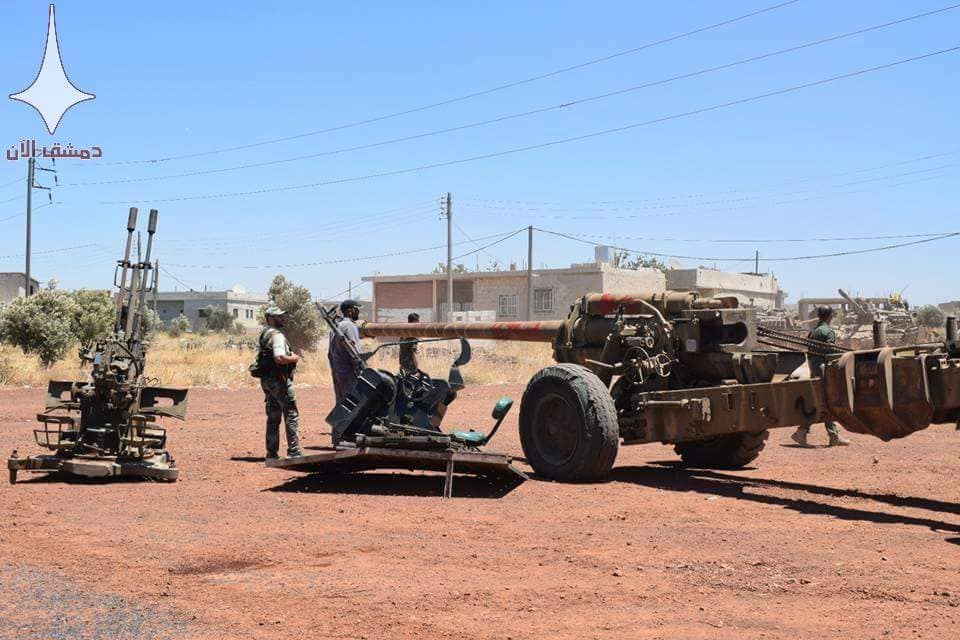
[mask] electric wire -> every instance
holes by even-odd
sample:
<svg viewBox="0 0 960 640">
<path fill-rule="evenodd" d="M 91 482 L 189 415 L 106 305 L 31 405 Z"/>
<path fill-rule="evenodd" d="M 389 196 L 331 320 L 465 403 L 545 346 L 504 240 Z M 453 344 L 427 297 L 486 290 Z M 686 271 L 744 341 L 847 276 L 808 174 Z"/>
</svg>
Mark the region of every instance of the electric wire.
<svg viewBox="0 0 960 640">
<path fill-rule="evenodd" d="M 557 146 L 622 132 L 746 104 L 871 73 L 960 51 L 959 45 L 922 54 L 809 82 L 798 84 L 759 94 L 630 124 L 503 150 L 405 168 L 310 183 L 269 187 L 245 191 L 225 192 L 163 198 L 152 198 L 148 202 L 156 203 L 179 202 L 250 196 L 322 187 L 400 175 L 501 157 Z M 102 201 L 95 204 L 104 205 L 126 204 L 130 201 Z"/>
<path fill-rule="evenodd" d="M 942 153 L 930 154 L 880 165 L 876 165 L 829 174 L 796 179 L 788 181 L 735 189 L 687 194 L 677 194 L 646 198 L 637 198 L 617 200 L 592 200 L 575 206 L 568 203 L 553 201 L 483 198 L 458 195 L 460 201 L 493 205 L 525 205 L 549 207 L 562 207 L 583 209 L 585 205 L 631 205 L 636 203 L 659 202 L 669 200 L 692 199 L 731 194 L 747 191 L 767 189 L 804 183 L 838 178 L 861 173 L 866 173 L 959 154 L 960 148 Z"/>
<path fill-rule="evenodd" d="M 196 290 L 195 288 L 188 284 L 165 268 L 165 264 L 158 262 L 159 271 L 160 270 L 182 286 L 187 288 L 191 292 Z"/>
<path fill-rule="evenodd" d="M 266 161 L 156 176 L 148 176 L 133 178 L 119 178 L 69 183 L 60 186 L 72 187 L 99 186 L 150 182 L 209 175 L 296 162 L 385 146 L 489 125 L 563 109 L 592 102 L 715 72 L 859 35 L 936 14 L 960 8 L 960 3 L 946 7 L 868 27 L 732 62 L 588 97 L 571 100 L 553 105 L 430 131 L 368 143 L 343 147 L 326 151 Z"/>
<path fill-rule="evenodd" d="M 34 212 L 41 209 L 49 206 L 58 205 L 62 204 L 62 202 L 57 201 L 50 203 L 50 202 L 39 205 L 33 208 Z M 25 212 L 21 212 L 4 218 L 0 218 L 0 222 L 3 222 L 15 219 L 16 218 L 26 216 Z"/>
<path fill-rule="evenodd" d="M 96 243 L 89 243 L 85 244 L 46 250 L 35 251 L 31 251 L 31 256 L 49 254 L 55 254 L 68 252 L 93 247 L 102 247 L 103 245 Z M 0 255 L 0 259 L 24 257 L 24 253 Z"/>
<path fill-rule="evenodd" d="M 460 102 L 528 84 L 601 63 L 720 28 L 798 3 L 801 0 L 787 0 L 711 24 L 624 50 L 533 76 L 451 98 L 411 108 L 321 129 L 258 142 L 187 154 L 157 158 L 101 163 L 101 166 L 124 164 L 145 164 L 167 162 L 232 152 L 314 136 L 379 122 Z"/>
<path fill-rule="evenodd" d="M 327 260 L 285 264 L 251 265 L 228 265 L 165 263 L 169 266 L 179 268 L 202 269 L 242 269 L 247 270 L 297 268 L 357 262 L 373 260 L 380 258 L 416 254 L 445 248 L 446 244 L 435 246 L 362 256 L 357 256 L 346 258 L 336 258 Z M 499 238 L 505 240 L 525 230 L 526 226 L 516 231 L 481 237 L 477 240 L 483 240 L 493 238 Z M 475 252 L 471 252 L 457 257 L 464 257 Z M 494 242 L 483 248 L 498 244 Z M 462 243 L 452 243 L 457 245 Z"/>
<path fill-rule="evenodd" d="M 742 258 L 693 256 L 653 252 L 615 246 L 598 243 L 568 234 L 535 227 L 535 231 L 594 246 L 606 246 L 618 251 L 634 254 L 665 258 L 674 258 L 708 262 L 753 262 L 758 260 L 762 262 L 778 262 L 801 261 L 871 253 L 918 245 L 960 236 L 960 232 L 951 232 L 929 238 L 865 249 L 841 251 L 828 253 L 785 257 L 759 257 L 754 256 Z"/>
</svg>

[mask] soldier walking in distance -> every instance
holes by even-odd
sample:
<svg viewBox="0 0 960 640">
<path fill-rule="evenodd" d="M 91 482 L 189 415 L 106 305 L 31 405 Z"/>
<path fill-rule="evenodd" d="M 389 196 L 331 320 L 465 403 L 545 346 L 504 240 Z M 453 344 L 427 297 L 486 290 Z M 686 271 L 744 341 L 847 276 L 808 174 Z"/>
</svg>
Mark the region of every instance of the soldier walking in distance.
<svg viewBox="0 0 960 640">
<path fill-rule="evenodd" d="M 822 306 L 817 309 L 818 324 L 808 335 L 808 339 L 833 345 L 837 345 L 837 338 L 836 333 L 830 325 L 833 317 L 833 309 L 828 306 Z M 824 422 L 829 438 L 829 446 L 848 446 L 851 442 L 841 436 L 835 423 L 829 419 Z M 808 354 L 808 364 L 811 378 L 820 378 L 826 361 L 825 356 L 814 354 Z M 792 440 L 804 448 L 810 446 L 808 442 L 809 427 L 799 427 L 791 436 Z"/>
<path fill-rule="evenodd" d="M 331 333 L 328 350 L 328 354 L 337 405 L 341 400 L 358 376 L 358 366 L 356 360 L 351 355 L 343 341 Z M 360 334 L 357 322 L 359 318 L 361 305 L 349 298 L 341 303 L 340 308 L 343 318 L 337 325 L 338 332 L 353 345 L 356 351 L 360 351 Z"/>
<path fill-rule="evenodd" d="M 275 305 L 269 305 L 265 311 L 267 326 L 260 334 L 258 360 L 261 367 L 261 386 L 265 396 L 266 420 L 266 458 L 277 458 L 280 444 L 279 426 L 282 418 L 284 423 L 287 446 L 287 456 L 292 457 L 303 455 L 300 444 L 299 433 L 299 417 L 293 380 L 293 374 L 299 357 L 292 352 L 286 337 L 282 331 L 286 318 L 285 312 Z"/>
<path fill-rule="evenodd" d="M 399 360 L 400 368 L 402 373 L 415 373 L 420 370 L 417 355 L 417 347 L 418 343 L 416 338 L 405 337 L 400 339 L 399 352 Z M 415 313 L 408 314 L 408 323 L 419 323 L 420 319 L 419 314 Z"/>
</svg>

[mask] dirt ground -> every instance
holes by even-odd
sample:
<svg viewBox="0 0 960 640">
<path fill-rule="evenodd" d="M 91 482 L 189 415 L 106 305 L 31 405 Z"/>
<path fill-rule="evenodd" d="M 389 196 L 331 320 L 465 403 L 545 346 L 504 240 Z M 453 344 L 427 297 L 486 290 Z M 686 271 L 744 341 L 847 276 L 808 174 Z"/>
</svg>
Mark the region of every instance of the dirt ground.
<svg viewBox="0 0 960 640">
<path fill-rule="evenodd" d="M 0 485 L 0 638 L 468 638 L 958 638 L 960 629 L 960 435 L 941 425 L 891 444 L 854 434 L 849 448 L 801 450 L 788 445 L 789 430 L 774 431 L 755 468 L 733 473 L 679 469 L 671 449 L 657 445 L 623 448 L 609 483 L 570 486 L 534 480 L 514 486 L 457 478 L 454 500 L 440 500 L 441 480 L 424 474 L 369 474 L 335 482 L 262 467 L 262 397 L 254 391 L 191 390 L 189 422 L 170 424 L 170 447 L 182 471 L 177 484 L 67 482 L 26 475 L 16 486 Z M 29 430 L 45 394 L 38 390 L 0 390 L 0 452 L 38 453 Z M 520 386 L 468 388 L 448 416 L 448 424 L 487 429 L 490 408 L 499 395 L 521 396 Z M 305 445 L 328 444 L 322 417 L 332 398 L 327 390 L 301 389 Z M 520 455 L 515 412 L 491 447 Z"/>
</svg>

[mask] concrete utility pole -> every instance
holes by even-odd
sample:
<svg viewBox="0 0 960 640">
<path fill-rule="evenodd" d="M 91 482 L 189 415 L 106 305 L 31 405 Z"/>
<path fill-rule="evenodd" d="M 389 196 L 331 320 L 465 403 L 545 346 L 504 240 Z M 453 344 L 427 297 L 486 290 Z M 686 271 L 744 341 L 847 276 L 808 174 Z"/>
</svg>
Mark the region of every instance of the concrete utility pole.
<svg viewBox="0 0 960 640">
<path fill-rule="evenodd" d="M 759 252 L 760 251 L 756 250 L 755 255 L 755 272 L 753 272 L 757 275 L 760 275 L 759 268 Z"/>
<path fill-rule="evenodd" d="M 533 320 L 533 232 L 533 228 L 531 224 L 528 228 L 528 245 L 527 268 L 527 309 L 526 320 Z"/>
<path fill-rule="evenodd" d="M 453 280 L 452 247 L 452 198 L 449 191 L 446 196 L 447 241 L 447 311 L 446 318 L 447 322 L 452 322 L 453 306 Z"/>
<path fill-rule="evenodd" d="M 31 156 L 28 161 L 26 204 L 26 227 L 25 250 L 25 297 L 31 296 L 31 243 L 32 221 L 32 192 L 34 183 L 35 159 Z"/>
</svg>

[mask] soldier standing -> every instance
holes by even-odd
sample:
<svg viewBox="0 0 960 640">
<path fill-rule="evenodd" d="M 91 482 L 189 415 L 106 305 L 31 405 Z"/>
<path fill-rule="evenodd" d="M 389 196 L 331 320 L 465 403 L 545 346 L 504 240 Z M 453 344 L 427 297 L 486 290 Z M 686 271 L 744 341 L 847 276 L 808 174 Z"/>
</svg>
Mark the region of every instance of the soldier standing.
<svg viewBox="0 0 960 640">
<path fill-rule="evenodd" d="M 286 320 L 285 312 L 275 305 L 269 305 L 265 311 L 267 326 L 260 334 L 258 360 L 261 367 L 261 386 L 265 396 L 266 420 L 266 458 L 277 458 L 280 444 L 279 426 L 282 418 L 284 422 L 288 457 L 303 456 L 299 439 L 299 416 L 293 382 L 293 374 L 299 357 L 291 351 L 289 344 L 282 330 Z"/>
<path fill-rule="evenodd" d="M 399 360 L 400 368 L 402 373 L 415 373 L 420 370 L 417 355 L 417 347 L 418 343 L 416 338 L 405 337 L 401 339 L 399 347 Z M 419 314 L 415 313 L 408 314 L 408 323 L 419 323 L 420 319 Z"/>
<path fill-rule="evenodd" d="M 833 317 L 833 309 L 828 306 L 822 306 L 817 309 L 818 324 L 808 335 L 808 339 L 832 345 L 837 345 L 837 338 L 836 333 L 830 325 Z M 851 442 L 841 436 L 835 423 L 829 419 L 824 422 L 829 438 L 829 446 L 848 446 Z M 820 378 L 827 359 L 823 355 L 810 353 L 808 357 L 808 364 L 811 378 Z M 792 440 L 803 447 L 808 447 L 809 426 L 798 428 L 791 436 Z"/>
<path fill-rule="evenodd" d="M 328 350 L 328 354 L 337 405 L 358 377 L 358 364 L 341 340 L 331 333 Z M 337 325 L 337 329 L 344 339 L 351 342 L 358 353 L 360 348 L 360 335 L 359 328 L 356 323 L 359 318 L 361 305 L 349 298 L 341 303 L 340 308 L 343 318 Z"/>
</svg>

